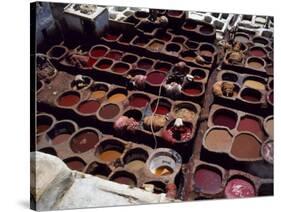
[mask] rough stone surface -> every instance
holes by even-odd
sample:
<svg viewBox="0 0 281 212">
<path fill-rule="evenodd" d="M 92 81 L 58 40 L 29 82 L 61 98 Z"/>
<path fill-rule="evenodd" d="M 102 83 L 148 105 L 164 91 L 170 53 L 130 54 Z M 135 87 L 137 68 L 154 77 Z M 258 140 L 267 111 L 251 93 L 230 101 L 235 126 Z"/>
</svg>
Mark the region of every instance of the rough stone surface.
<svg viewBox="0 0 281 212">
<path fill-rule="evenodd" d="M 40 152 L 31 152 L 31 193 L 36 201 L 36 210 L 47 210 L 70 209 L 77 208 L 98 207 L 130 205 L 169 202 L 176 201 L 166 198 L 165 194 L 154 194 L 138 188 L 130 188 L 129 186 L 120 184 L 82 173 L 70 170 L 59 158 Z"/>
</svg>

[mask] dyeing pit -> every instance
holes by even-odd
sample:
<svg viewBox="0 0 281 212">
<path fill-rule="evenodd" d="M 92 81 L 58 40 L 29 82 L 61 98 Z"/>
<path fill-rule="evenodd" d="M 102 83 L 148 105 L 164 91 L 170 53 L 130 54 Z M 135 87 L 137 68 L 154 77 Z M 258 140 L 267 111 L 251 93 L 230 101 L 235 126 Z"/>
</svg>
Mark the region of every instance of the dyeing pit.
<svg viewBox="0 0 281 212">
<path fill-rule="evenodd" d="M 134 174 L 130 173 L 126 171 L 117 171 L 119 172 L 115 172 L 110 178 L 110 180 L 118 183 L 123 184 L 130 186 L 136 186 L 137 184 L 137 180 Z"/>
<path fill-rule="evenodd" d="M 84 169 L 86 165 L 86 164 L 81 158 L 77 157 L 73 157 L 71 158 L 65 159 L 64 161 L 66 164 L 70 169 L 82 172 Z"/>
<path fill-rule="evenodd" d="M 108 90 L 108 86 L 107 86 L 103 84 L 95 84 L 93 88 L 91 88 L 92 94 L 91 92 L 90 99 L 101 100 L 105 97 Z"/>
<path fill-rule="evenodd" d="M 105 57 L 115 60 L 120 60 L 122 56 L 122 53 L 118 51 L 110 51 L 110 53 L 109 51 Z"/>
<path fill-rule="evenodd" d="M 166 77 L 166 74 L 162 72 L 156 71 L 152 71 L 154 72 L 150 72 L 147 76 L 147 77 L 146 81 L 150 83 L 155 85 L 159 85 L 163 82 Z"/>
<path fill-rule="evenodd" d="M 153 113 L 161 115 L 165 115 L 169 113 L 171 108 L 171 104 L 168 100 L 164 99 L 160 99 L 158 105 L 156 109 L 157 101 L 158 101 L 157 99 L 153 101 L 151 105 L 151 109 Z"/>
<path fill-rule="evenodd" d="M 259 137 L 261 139 L 263 139 L 264 134 L 263 132 L 262 125 L 261 121 L 257 118 L 252 116 L 247 116 L 241 117 L 240 122 L 239 122 L 237 130 L 240 131 L 248 131 L 253 133 Z"/>
<path fill-rule="evenodd" d="M 141 169 L 145 166 L 145 163 L 148 157 L 148 153 L 144 150 L 140 148 L 135 148 L 137 149 L 133 149 L 127 152 L 123 159 L 125 164 L 126 164 L 126 167 L 134 172 L 135 171 L 137 171 Z"/>
<path fill-rule="evenodd" d="M 110 66 L 111 68 L 111 66 L 113 62 L 110 60 L 106 59 L 102 59 L 95 65 L 100 69 L 108 69 Z"/>
<path fill-rule="evenodd" d="M 108 177 L 111 172 L 111 170 L 107 165 L 96 162 L 92 162 L 94 163 L 91 163 L 88 167 L 86 171 L 87 174 L 91 174 L 92 175 L 100 178 L 105 179 Z"/>
<path fill-rule="evenodd" d="M 192 83 L 188 83 L 182 88 L 184 89 L 182 89 L 185 94 L 192 96 L 197 96 L 202 93 L 203 90 L 202 85 L 201 83 L 197 83 L 191 82 Z"/>
<path fill-rule="evenodd" d="M 218 193 L 221 189 L 222 181 L 222 175 L 220 170 L 214 167 L 209 166 L 205 165 L 200 165 L 197 169 L 194 175 L 194 178 L 193 178 L 195 185 L 195 190 L 201 192 L 209 194 L 214 194 Z"/>
<path fill-rule="evenodd" d="M 137 67 L 141 69 L 146 69 L 144 70 L 149 69 L 152 67 L 153 63 L 153 61 L 148 59 L 140 59 L 137 64 Z"/>
<path fill-rule="evenodd" d="M 165 72 L 167 72 L 171 69 L 171 65 L 167 63 L 159 62 L 155 64 L 154 69 L 157 70 Z"/>
<path fill-rule="evenodd" d="M 230 128 L 228 129 L 232 129 L 235 128 L 238 117 L 236 113 L 232 111 L 224 109 L 219 109 L 214 112 L 212 119 L 214 125 L 224 126 Z"/>
<path fill-rule="evenodd" d="M 128 71 L 130 67 L 128 64 L 122 63 L 121 62 L 119 63 L 114 64 L 114 66 L 112 68 L 113 72 L 117 73 L 122 74 Z"/>
<path fill-rule="evenodd" d="M 224 195 L 225 193 L 226 198 L 239 198 L 252 197 L 256 196 L 255 188 L 254 187 L 252 183 L 248 179 L 244 178 L 235 177 L 229 181 L 228 182 L 225 188 Z"/>
<path fill-rule="evenodd" d="M 119 106 L 115 104 L 107 104 L 101 107 L 103 108 L 100 108 L 99 113 L 100 117 L 104 119 L 111 119 L 115 117 L 119 114 L 120 110 Z"/>
<path fill-rule="evenodd" d="M 244 133 L 241 133 L 235 137 L 231 148 L 231 154 L 236 157 L 240 159 L 247 160 L 255 159 L 259 159 L 261 156 L 260 152 L 261 146 L 260 142 L 252 135 Z"/>
<path fill-rule="evenodd" d="M 259 102 L 261 99 L 262 94 L 257 90 L 249 88 L 244 88 L 242 92 L 241 93 L 241 98 L 247 101 L 252 102 Z"/>
<path fill-rule="evenodd" d="M 96 156 L 101 160 L 105 162 L 111 162 L 116 160 L 120 158 L 124 150 L 124 145 L 120 142 L 117 140 L 110 139 L 112 140 L 108 140 L 104 141 L 101 143 L 99 145 L 96 149 Z"/>
<path fill-rule="evenodd" d="M 108 102 L 111 103 L 120 103 L 126 100 L 127 100 L 127 92 L 128 94 L 127 90 L 123 89 L 120 89 L 119 88 L 112 90 L 108 95 Z"/>
<path fill-rule="evenodd" d="M 51 118 L 53 117 L 45 114 L 40 114 L 38 115 L 37 115 L 36 132 L 37 135 L 41 134 L 45 132 L 50 129 L 50 128 L 53 124 L 54 122 L 54 118 Z"/>
<path fill-rule="evenodd" d="M 132 94 L 129 98 L 129 105 L 133 107 L 137 107 L 140 108 L 144 107 L 150 102 L 150 98 L 146 95 L 142 94 Z"/>
<path fill-rule="evenodd" d="M 221 152 L 228 152 L 231 146 L 232 142 L 232 136 L 226 129 L 220 128 L 211 128 L 207 133 L 204 139 L 204 143 L 208 150 Z"/>
<path fill-rule="evenodd" d="M 252 47 L 249 52 L 250 56 L 259 57 L 263 57 L 267 54 L 265 50 L 263 48 L 259 47 Z"/>
<path fill-rule="evenodd" d="M 254 89 L 261 90 L 265 90 L 266 88 L 265 89 L 265 84 L 264 84 L 260 82 L 255 80 L 247 79 L 246 81 L 245 79 L 244 86 L 247 86 Z"/>
<path fill-rule="evenodd" d="M 99 141 L 99 136 L 97 132 L 93 129 L 83 129 L 74 134 L 70 142 L 70 146 L 73 152 L 78 153 L 83 153 L 89 150 L 94 148 L 95 146 Z"/>
<path fill-rule="evenodd" d="M 153 42 L 149 44 L 148 48 L 154 51 L 158 51 L 158 52 L 162 50 L 164 46 L 164 43 L 159 41 L 153 41 Z"/>
<path fill-rule="evenodd" d="M 56 145 L 64 143 L 68 140 L 75 131 L 76 129 L 75 125 L 70 121 L 64 120 L 66 121 L 62 121 L 55 124 L 52 128 L 47 134 L 50 144 L 51 143 L 54 145 Z"/>
<path fill-rule="evenodd" d="M 77 104 L 80 100 L 80 93 L 79 93 L 75 91 L 69 91 L 62 93 L 57 99 L 57 103 L 59 106 L 66 107 L 71 107 Z"/>
<path fill-rule="evenodd" d="M 98 101 L 94 100 L 87 100 L 83 102 L 81 102 L 78 106 L 78 111 L 83 114 L 91 114 L 96 112 L 100 106 L 100 103 Z"/>
</svg>

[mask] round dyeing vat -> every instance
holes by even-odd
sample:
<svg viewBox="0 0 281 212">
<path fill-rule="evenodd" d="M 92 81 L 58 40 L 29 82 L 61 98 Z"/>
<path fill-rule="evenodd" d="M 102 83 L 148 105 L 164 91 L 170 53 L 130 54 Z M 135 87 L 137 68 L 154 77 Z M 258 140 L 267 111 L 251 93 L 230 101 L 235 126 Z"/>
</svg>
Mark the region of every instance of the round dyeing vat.
<svg viewBox="0 0 281 212">
<path fill-rule="evenodd" d="M 148 162 L 148 165 L 150 172 L 159 177 L 164 176 L 168 176 L 178 171 L 179 167 L 180 167 L 182 162 L 181 157 L 177 152 L 173 151 L 170 149 L 164 149 L 168 151 L 163 151 L 157 152 L 151 156 Z"/>
<path fill-rule="evenodd" d="M 78 105 L 78 111 L 83 114 L 91 114 L 96 112 L 100 106 L 100 103 L 98 101 L 94 100 L 88 100 L 83 102 Z"/>
<path fill-rule="evenodd" d="M 167 63 L 158 62 L 154 67 L 155 70 L 164 71 L 162 72 L 167 72 L 171 69 L 171 65 Z"/>
<path fill-rule="evenodd" d="M 140 108 L 144 107 L 149 103 L 150 99 L 148 96 L 141 94 L 132 94 L 129 98 L 129 105 L 133 107 L 137 107 Z"/>
<path fill-rule="evenodd" d="M 120 142 L 117 140 L 106 140 L 99 144 L 96 151 L 96 156 L 103 161 L 107 162 L 111 162 L 116 160 L 120 158 L 124 150 L 124 145 Z"/>
<path fill-rule="evenodd" d="M 206 73 L 202 70 L 198 69 L 196 69 L 192 71 L 191 74 L 196 80 L 202 80 L 206 77 Z"/>
<path fill-rule="evenodd" d="M 121 93 L 116 93 L 114 94 L 110 96 L 109 95 L 108 102 L 113 103 L 119 103 L 124 101 L 128 98 L 127 97 L 125 94 Z"/>
<path fill-rule="evenodd" d="M 105 39 L 110 41 L 114 41 L 118 39 L 117 38 L 120 36 L 118 34 L 110 33 L 106 33 L 104 36 Z"/>
<path fill-rule="evenodd" d="M 103 59 L 99 61 L 96 66 L 101 69 L 107 69 L 111 66 L 113 62 L 111 60 Z"/>
<path fill-rule="evenodd" d="M 164 45 L 164 43 L 158 41 L 154 41 L 147 47 L 154 51 L 161 51 Z"/>
<path fill-rule="evenodd" d="M 261 90 L 265 90 L 265 84 L 262 83 L 258 81 L 249 79 L 245 81 L 244 84 L 244 85 L 254 89 Z"/>
<path fill-rule="evenodd" d="M 259 69 L 263 67 L 265 63 L 264 62 L 263 60 L 256 57 L 252 57 L 248 59 L 247 64 L 249 66 L 252 68 Z"/>
<path fill-rule="evenodd" d="M 271 118 L 267 118 L 264 123 L 264 128 L 268 135 L 272 138 L 273 138 L 274 132 L 274 120 L 272 116 Z"/>
<path fill-rule="evenodd" d="M 122 58 L 122 53 L 117 51 L 111 51 L 105 56 L 108 58 L 115 60 L 120 60 L 121 56 Z"/>
<path fill-rule="evenodd" d="M 242 43 L 246 43 L 249 42 L 249 37 L 247 35 L 243 34 L 239 34 L 235 36 L 234 41 L 236 41 L 237 43 L 237 41 Z"/>
<path fill-rule="evenodd" d="M 166 76 L 166 74 L 158 71 L 152 71 L 154 72 L 150 72 L 147 76 L 147 77 L 146 81 L 152 84 L 157 85 L 161 84 L 164 80 Z"/>
<path fill-rule="evenodd" d="M 115 65 L 114 63 L 113 69 L 112 67 L 113 72 L 122 74 L 123 73 L 127 72 L 129 69 L 130 68 L 128 64 L 120 63 L 116 63 Z"/>
<path fill-rule="evenodd" d="M 255 47 L 251 48 L 249 52 L 250 56 L 258 57 L 262 57 L 266 55 L 266 51 L 262 48 L 258 47 Z"/>
<path fill-rule="evenodd" d="M 260 120 L 254 117 L 249 116 L 245 116 L 241 118 L 239 123 L 238 126 L 237 130 L 240 131 L 248 131 L 253 133 L 259 137 L 261 139 L 263 139 L 264 134 L 263 133 L 262 125 Z"/>
<path fill-rule="evenodd" d="M 245 88 L 241 93 L 242 100 L 243 99 L 247 101 L 254 102 L 259 102 L 261 98 L 261 93 L 257 90 L 249 88 Z"/>
<path fill-rule="evenodd" d="M 207 134 L 204 140 L 204 143 L 207 148 L 212 151 L 220 151 L 225 152 L 229 151 L 230 148 L 232 143 L 232 135 L 225 129 L 216 128 L 212 128 Z"/>
<path fill-rule="evenodd" d="M 128 151 L 124 157 L 124 163 L 125 163 L 127 168 L 133 171 L 137 171 L 141 169 L 145 166 L 145 163 L 148 157 L 148 153 L 144 150 L 140 148 L 138 148 Z"/>
<path fill-rule="evenodd" d="M 188 83 L 188 84 L 184 86 L 183 91 L 185 94 L 193 96 L 197 96 L 202 93 L 202 84 L 196 83 Z"/>
<path fill-rule="evenodd" d="M 92 49 L 90 51 L 90 56 L 93 57 L 101 57 L 105 55 L 107 51 L 107 48 L 102 46 L 94 46 L 96 47 L 92 47 Z"/>
<path fill-rule="evenodd" d="M 208 57 L 212 57 L 214 53 L 215 50 L 214 49 L 211 45 L 205 44 L 204 44 L 200 46 L 199 50 L 199 54 L 202 56 Z"/>
<path fill-rule="evenodd" d="M 58 105 L 64 107 L 70 107 L 76 104 L 80 101 L 80 94 L 77 92 L 73 91 L 70 91 L 66 92 L 59 96 L 57 100 Z"/>
<path fill-rule="evenodd" d="M 151 105 L 152 112 L 156 112 L 154 113 L 161 115 L 165 115 L 170 112 L 171 106 L 171 105 L 168 101 L 164 99 L 160 99 L 158 105 L 157 104 L 158 101 L 159 100 L 155 100 Z M 157 105 L 157 109 L 156 106 L 156 104 Z"/>
<path fill-rule="evenodd" d="M 106 179 L 109 175 L 111 172 L 111 170 L 107 165 L 98 163 L 96 162 L 92 162 L 94 163 L 91 163 L 88 167 L 86 171 L 87 174 L 90 174 L 94 176 L 99 177 L 103 179 Z"/>
<path fill-rule="evenodd" d="M 99 139 L 98 133 L 94 130 L 89 129 L 85 129 L 78 132 L 72 137 L 70 144 L 72 151 L 76 153 L 83 153 L 89 150 L 94 148 L 97 143 L 98 143 Z"/>
<path fill-rule="evenodd" d="M 204 34 L 210 34 L 214 32 L 214 30 L 212 26 L 211 26 L 205 25 L 207 26 L 201 26 L 199 29 L 200 32 Z"/>
<path fill-rule="evenodd" d="M 185 24 L 184 23 L 184 28 L 188 30 L 192 30 L 196 28 L 197 26 L 196 22 L 191 20 L 187 20 Z"/>
<path fill-rule="evenodd" d="M 127 185 L 132 186 L 136 186 L 137 182 L 136 177 L 132 174 L 128 172 L 122 171 L 115 173 L 110 179 L 110 180 L 118 183 Z"/>
<path fill-rule="evenodd" d="M 272 140 L 268 141 L 262 145 L 262 151 L 261 153 L 264 159 L 271 164 L 273 164 L 273 160 L 274 148 L 274 144 Z"/>
<path fill-rule="evenodd" d="M 99 111 L 99 114 L 101 118 L 106 119 L 111 119 L 115 117 L 119 114 L 120 110 L 121 109 L 117 106 L 119 105 L 113 104 L 108 104 L 104 105 Z"/>
<path fill-rule="evenodd" d="M 231 150 L 232 155 L 238 158 L 247 160 L 248 159 L 256 159 L 260 158 L 260 151 L 261 145 L 257 139 L 253 136 L 249 134 L 243 133 L 236 136 L 233 142 Z"/>
<path fill-rule="evenodd" d="M 56 145 L 64 143 L 68 141 L 68 140 L 75 131 L 76 129 L 73 123 L 69 121 L 63 121 L 56 123 L 52 128 L 47 134 L 48 138 L 49 138 L 51 143 L 54 145 Z"/>
<path fill-rule="evenodd" d="M 97 91 L 93 91 L 91 94 L 91 98 L 98 100 L 103 99 L 105 97 L 106 93 L 106 91 L 102 90 L 95 90 Z"/>
<path fill-rule="evenodd" d="M 224 192 L 226 197 L 229 198 L 239 198 L 252 197 L 256 196 L 254 186 L 247 180 L 239 178 L 232 178 L 227 184 Z"/>
<path fill-rule="evenodd" d="M 70 169 L 82 172 L 86 165 L 86 164 L 81 158 L 77 157 L 74 157 L 66 159 L 64 161 L 66 164 Z"/>
<path fill-rule="evenodd" d="M 201 192 L 209 194 L 214 194 L 219 192 L 221 188 L 222 180 L 221 175 L 219 170 L 215 168 L 206 166 L 202 166 L 201 168 L 197 169 L 197 170 L 194 175 L 194 177 L 195 189 L 200 191 Z"/>
<path fill-rule="evenodd" d="M 213 115 L 213 121 L 214 125 L 218 125 L 228 127 L 230 129 L 231 129 L 235 128 L 237 120 L 238 117 L 236 113 L 232 111 L 223 109 L 220 109 L 216 111 L 215 112 Z"/>
<path fill-rule="evenodd" d="M 137 67 L 143 69 L 150 69 L 152 67 L 153 63 L 151 60 L 147 59 L 140 59 L 137 64 Z"/>
<path fill-rule="evenodd" d="M 37 122 L 36 129 L 36 133 L 39 134 L 43 133 L 50 129 L 51 126 L 53 125 L 54 119 L 50 116 L 42 114 L 41 114 L 37 116 Z"/>
</svg>

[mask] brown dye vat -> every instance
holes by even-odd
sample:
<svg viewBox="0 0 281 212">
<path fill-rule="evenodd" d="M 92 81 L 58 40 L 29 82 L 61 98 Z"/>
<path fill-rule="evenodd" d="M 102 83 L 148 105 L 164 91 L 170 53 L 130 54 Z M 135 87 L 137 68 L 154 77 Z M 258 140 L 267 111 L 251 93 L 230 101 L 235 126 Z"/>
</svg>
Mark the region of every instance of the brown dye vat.
<svg viewBox="0 0 281 212">
<path fill-rule="evenodd" d="M 119 107 L 115 104 L 107 104 L 105 105 L 100 109 L 99 114 L 102 118 L 107 119 L 111 119 L 118 115 L 118 114 L 120 111 Z"/>
<path fill-rule="evenodd" d="M 167 63 L 159 62 L 154 66 L 155 71 L 156 70 L 163 71 L 163 72 L 167 72 L 171 69 L 171 65 Z"/>
<path fill-rule="evenodd" d="M 247 86 L 254 89 L 261 90 L 265 90 L 265 85 L 262 83 L 258 81 L 249 79 L 244 82 L 244 86 Z"/>
<path fill-rule="evenodd" d="M 226 81 L 237 82 L 238 78 L 238 76 L 237 75 L 232 73 L 226 73 L 228 72 L 224 73 L 223 72 L 222 79 L 222 80 Z"/>
<path fill-rule="evenodd" d="M 64 143 L 71 137 L 72 133 L 74 133 L 76 129 L 74 125 L 70 122 L 66 121 L 62 121 L 57 123 L 52 127 L 52 128 L 47 134 L 48 138 L 49 138 L 51 143 L 54 145 L 56 145 Z"/>
<path fill-rule="evenodd" d="M 127 72 L 129 69 L 130 68 L 129 65 L 122 63 L 116 63 L 112 68 L 113 72 L 122 74 L 123 73 Z"/>
<path fill-rule="evenodd" d="M 219 192 L 221 188 L 222 184 L 222 178 L 219 170 L 215 169 L 216 168 L 205 166 L 203 166 L 198 169 L 197 170 L 194 175 L 195 190 L 199 190 L 201 192 L 211 194 L 215 194 Z"/>
<path fill-rule="evenodd" d="M 69 158 L 64 160 L 64 161 L 66 164 L 70 169 L 82 172 L 86 165 L 86 163 L 81 159 L 77 157 L 72 157 L 74 158 Z"/>
<path fill-rule="evenodd" d="M 97 100 L 103 99 L 106 95 L 106 91 L 100 90 L 96 90 L 98 91 L 95 91 L 91 93 L 91 97 L 89 97 Z"/>
<path fill-rule="evenodd" d="M 235 128 L 238 117 L 237 114 L 229 110 L 221 109 L 219 109 L 214 113 L 212 118 L 214 125 L 224 126 L 229 128 L 230 129 L 231 129 Z"/>
<path fill-rule="evenodd" d="M 226 152 L 230 149 L 232 142 L 232 137 L 230 133 L 225 129 L 216 128 L 212 128 L 208 133 L 205 138 L 205 145 L 209 150 L 214 151 L 221 151 Z"/>
<path fill-rule="evenodd" d="M 80 94 L 76 92 L 72 91 L 67 91 L 69 92 L 66 92 L 59 96 L 58 100 L 57 101 L 58 105 L 65 107 L 70 107 L 76 104 L 80 101 Z"/>
<path fill-rule="evenodd" d="M 78 111 L 83 114 L 91 114 L 96 112 L 100 106 L 100 103 L 98 101 L 94 100 L 88 100 L 83 102 L 78 105 Z"/>
<path fill-rule="evenodd" d="M 148 41 L 145 39 L 140 37 L 136 37 L 138 38 L 134 39 L 133 44 L 134 44 L 138 46 L 145 46 L 146 45 Z"/>
<path fill-rule="evenodd" d="M 96 162 L 94 162 L 90 164 L 87 169 L 86 172 L 87 173 L 97 177 L 99 177 L 103 179 L 106 179 L 109 175 L 111 172 L 111 170 L 107 165 L 98 163 Z"/>
<path fill-rule="evenodd" d="M 263 64 L 262 64 L 258 62 L 252 61 L 253 62 L 249 62 L 248 65 L 251 67 L 255 68 L 259 68 L 263 67 Z"/>
<path fill-rule="evenodd" d="M 264 60 L 261 59 L 257 57 L 252 57 L 247 60 L 247 65 L 253 68 L 258 69 L 262 68 L 265 64 Z"/>
<path fill-rule="evenodd" d="M 150 49 L 154 51 L 161 51 L 163 49 L 164 45 L 164 43 L 158 41 L 154 41 L 147 47 Z"/>
<path fill-rule="evenodd" d="M 128 172 L 124 171 L 118 171 L 120 172 L 116 172 L 113 176 L 111 176 L 110 180 L 111 180 L 118 183 L 127 185 L 132 186 L 136 186 L 136 183 L 137 185 L 136 179 L 134 175 Z"/>
<path fill-rule="evenodd" d="M 115 94 L 114 94 L 108 98 L 108 102 L 113 103 L 119 103 L 124 101 L 128 98 L 127 97 L 125 94 L 121 93 L 117 93 Z"/>
<path fill-rule="evenodd" d="M 122 61 L 126 62 L 131 64 L 136 62 L 138 59 L 138 57 L 134 55 L 132 55 L 128 54 L 130 55 L 125 55 L 122 59 Z"/>
<path fill-rule="evenodd" d="M 123 177 L 121 176 L 114 179 L 114 181 L 118 183 L 127 185 L 131 186 L 135 186 L 135 182 L 131 179 L 127 177 Z"/>
<path fill-rule="evenodd" d="M 145 166 L 145 163 L 148 157 L 148 153 L 144 150 L 140 148 L 135 148 L 137 149 L 133 149 L 129 151 L 128 151 L 124 157 L 124 163 L 126 163 L 127 168 L 133 171 L 137 171 L 141 169 Z"/>
<path fill-rule="evenodd" d="M 179 45 L 174 43 L 171 43 L 166 46 L 166 50 L 169 52 L 178 52 L 180 50 L 180 46 Z"/>
<path fill-rule="evenodd" d="M 147 77 L 146 81 L 152 84 L 157 85 L 161 84 L 164 80 L 166 76 L 166 74 L 161 72 L 155 71 L 151 72 L 147 75 Z"/>
<path fill-rule="evenodd" d="M 107 51 L 107 48 L 100 46 L 95 46 L 94 48 L 93 46 L 89 53 L 91 55 L 89 56 L 96 57 L 101 57 L 105 55 Z"/>
<path fill-rule="evenodd" d="M 256 159 L 260 158 L 260 150 L 261 146 L 258 140 L 253 136 L 249 134 L 242 133 L 235 137 L 234 141 L 233 142 L 231 150 L 232 155 L 238 158 L 245 159 Z"/>
<path fill-rule="evenodd" d="M 199 54 L 202 56 L 208 57 L 212 57 L 215 51 L 215 49 L 211 46 L 207 44 L 202 44 L 199 49 Z"/>
<path fill-rule="evenodd" d="M 99 156 L 98 156 L 101 160 L 106 161 L 113 161 L 121 157 L 122 153 L 115 150 L 108 150 L 106 151 L 105 151 L 99 154 Z"/>
<path fill-rule="evenodd" d="M 70 145 L 73 152 L 78 153 L 83 153 L 91 149 L 93 149 L 98 142 L 99 141 L 99 137 L 97 133 L 95 131 L 88 129 L 78 132 L 71 140 Z"/>
<path fill-rule="evenodd" d="M 237 131 L 248 131 L 253 133 L 259 137 L 262 140 L 264 135 L 261 122 L 257 118 L 249 116 L 246 116 L 242 117 L 238 125 Z"/>
<path fill-rule="evenodd" d="M 266 119 L 264 123 L 264 126 L 265 130 L 270 137 L 273 138 L 274 132 L 274 121 L 273 116 L 272 118 Z"/>
</svg>

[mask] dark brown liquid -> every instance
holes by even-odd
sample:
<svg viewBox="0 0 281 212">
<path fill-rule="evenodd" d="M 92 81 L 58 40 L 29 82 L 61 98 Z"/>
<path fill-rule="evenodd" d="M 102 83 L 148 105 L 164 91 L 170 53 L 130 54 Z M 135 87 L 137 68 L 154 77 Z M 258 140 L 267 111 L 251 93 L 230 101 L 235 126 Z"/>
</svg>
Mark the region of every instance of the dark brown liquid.
<svg viewBox="0 0 281 212">
<path fill-rule="evenodd" d="M 106 104 L 108 105 L 104 105 L 99 112 L 99 114 L 102 118 L 107 119 L 111 119 L 115 117 L 120 111 L 119 107 L 117 105 L 111 104 Z"/>
<path fill-rule="evenodd" d="M 78 160 L 72 160 L 67 162 L 66 163 L 66 164 L 69 168 L 73 170 L 80 171 L 80 172 L 83 171 L 83 170 L 85 166 L 86 165 L 82 162 Z"/>
<path fill-rule="evenodd" d="M 134 180 L 130 179 L 132 178 L 126 177 L 121 176 L 116 178 L 112 181 L 114 181 L 118 183 L 127 185 L 131 186 L 135 186 L 135 184 Z"/>
<path fill-rule="evenodd" d="M 58 104 L 61 106 L 68 106 L 66 107 L 72 106 L 79 102 L 80 98 L 78 95 L 72 94 L 68 94 L 61 96 L 58 101 Z"/>
<path fill-rule="evenodd" d="M 84 131 L 78 134 L 73 138 L 72 137 L 71 145 L 71 149 L 76 153 L 82 153 L 87 151 L 95 147 L 95 146 L 99 140 L 98 136 L 96 132 L 88 131 Z"/>
<path fill-rule="evenodd" d="M 43 133 L 44 132 L 48 130 L 50 126 L 51 125 L 43 124 L 39 124 L 41 125 L 37 125 L 37 134 Z"/>
<path fill-rule="evenodd" d="M 97 101 L 93 100 L 89 101 L 87 101 L 80 104 L 78 107 L 79 112 L 86 114 L 88 114 L 93 113 L 97 111 L 100 105 L 101 104 Z"/>
</svg>

